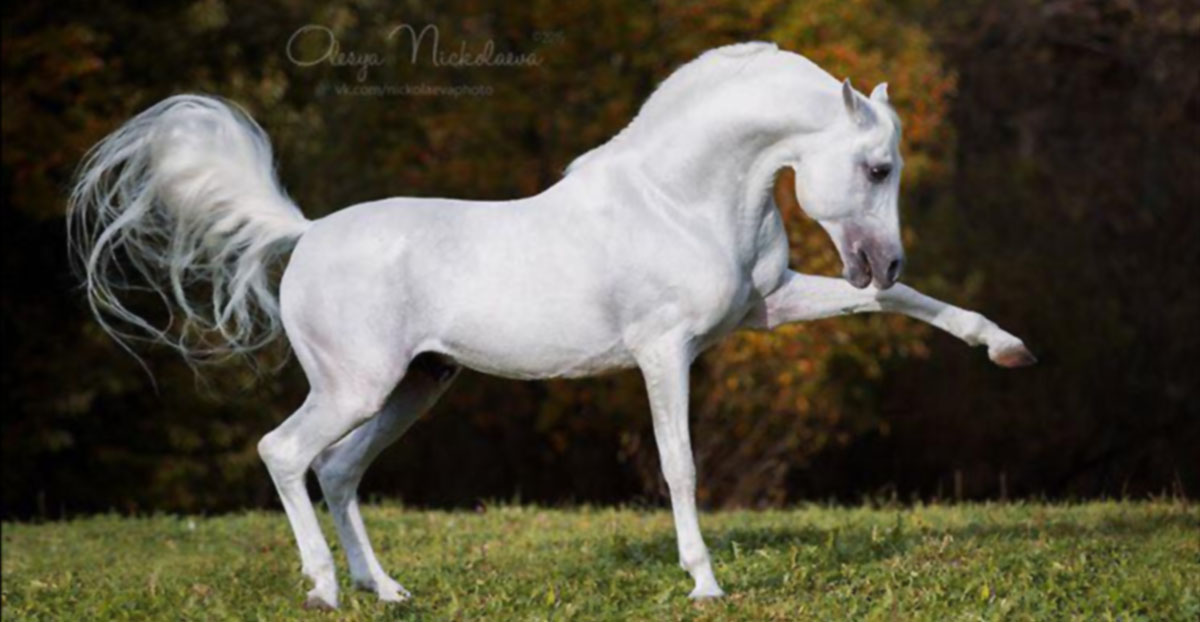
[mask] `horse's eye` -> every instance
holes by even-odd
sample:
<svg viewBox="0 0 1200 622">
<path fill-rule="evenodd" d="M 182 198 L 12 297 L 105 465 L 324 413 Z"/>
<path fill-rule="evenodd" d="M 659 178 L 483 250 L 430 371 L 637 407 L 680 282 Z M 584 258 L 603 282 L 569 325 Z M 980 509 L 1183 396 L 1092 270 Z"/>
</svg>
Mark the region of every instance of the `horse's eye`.
<svg viewBox="0 0 1200 622">
<path fill-rule="evenodd" d="M 882 164 L 868 167 L 868 176 L 871 181 L 875 183 L 879 183 L 885 180 L 890 174 L 892 170 L 891 165 L 886 164 Z"/>
</svg>

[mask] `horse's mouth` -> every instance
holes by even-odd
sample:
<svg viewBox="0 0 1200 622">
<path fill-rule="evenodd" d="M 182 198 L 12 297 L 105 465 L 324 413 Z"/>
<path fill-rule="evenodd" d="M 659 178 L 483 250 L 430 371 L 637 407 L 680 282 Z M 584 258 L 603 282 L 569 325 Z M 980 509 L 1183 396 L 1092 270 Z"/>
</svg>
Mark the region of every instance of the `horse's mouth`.
<svg viewBox="0 0 1200 622">
<path fill-rule="evenodd" d="M 844 258 L 843 261 L 844 266 L 843 275 L 846 281 L 856 288 L 861 289 L 866 288 L 873 281 L 873 276 L 870 264 L 864 251 L 860 249 L 849 258 Z"/>
</svg>

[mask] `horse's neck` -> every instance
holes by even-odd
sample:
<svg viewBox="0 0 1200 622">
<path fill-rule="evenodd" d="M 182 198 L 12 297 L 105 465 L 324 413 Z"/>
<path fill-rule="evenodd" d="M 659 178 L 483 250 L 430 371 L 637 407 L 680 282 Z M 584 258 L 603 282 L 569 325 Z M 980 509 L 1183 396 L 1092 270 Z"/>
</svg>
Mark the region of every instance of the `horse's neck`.
<svg viewBox="0 0 1200 622">
<path fill-rule="evenodd" d="M 772 100 L 738 108 L 733 104 L 719 108 L 702 123 L 668 125 L 661 128 L 661 133 L 644 138 L 635 152 L 634 162 L 665 194 L 697 209 L 715 209 L 726 213 L 731 209 L 756 210 L 766 201 L 775 173 L 781 168 L 803 158 L 803 152 L 811 147 L 813 139 L 832 123 L 840 100 L 838 94 L 802 84 L 772 92 Z M 730 108 L 738 109 L 736 113 L 726 112 Z"/>
<path fill-rule="evenodd" d="M 769 217 L 771 190 L 776 173 L 784 166 L 794 165 L 801 158 L 808 134 L 800 133 L 796 126 L 754 127 L 739 139 L 731 139 L 729 134 L 714 132 L 714 136 L 722 136 L 724 140 L 698 140 L 687 149 L 666 149 L 659 153 L 647 152 L 623 165 L 655 188 L 652 195 L 672 203 L 676 209 L 685 210 L 710 221 L 740 251 L 746 251 L 752 245 L 764 219 Z"/>
<path fill-rule="evenodd" d="M 726 239 L 742 254 L 750 247 L 772 205 L 770 194 L 775 174 L 781 167 L 797 163 L 821 131 L 834 120 L 840 101 L 839 90 L 820 81 L 799 79 L 765 88 L 726 91 L 704 108 L 681 112 L 673 118 L 655 117 L 652 124 L 643 123 L 636 132 L 625 131 L 618 139 L 589 153 L 572 165 L 567 185 L 588 186 L 588 181 L 610 176 L 623 179 L 645 191 L 637 193 L 645 199 L 647 208 L 672 210 L 710 221 L 715 234 Z"/>
</svg>

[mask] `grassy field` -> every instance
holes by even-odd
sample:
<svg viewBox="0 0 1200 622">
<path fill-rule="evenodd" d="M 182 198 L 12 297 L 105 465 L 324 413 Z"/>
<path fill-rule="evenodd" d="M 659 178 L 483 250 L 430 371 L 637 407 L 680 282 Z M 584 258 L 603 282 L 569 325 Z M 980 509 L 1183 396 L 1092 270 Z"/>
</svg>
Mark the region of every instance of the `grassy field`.
<svg viewBox="0 0 1200 622">
<path fill-rule="evenodd" d="M 702 517 L 718 576 L 729 596 L 716 602 L 693 603 L 685 599 L 691 582 L 676 564 L 673 532 L 668 512 L 586 508 L 563 510 L 499 506 L 482 513 L 416 511 L 394 506 L 369 506 L 365 516 L 383 563 L 415 596 L 408 604 L 383 606 L 370 594 L 349 590 L 344 577 L 340 612 L 311 612 L 300 609 L 306 587 L 283 515 L 261 512 L 210 518 L 162 517 L 136 519 L 106 517 L 47 524 L 3 524 L 3 620 L 995 620 L 1200 620 L 1200 509 L 1181 501 L 1069 505 L 1007 504 L 868 509 L 811 506 L 785 511 L 715 513 Z"/>
</svg>

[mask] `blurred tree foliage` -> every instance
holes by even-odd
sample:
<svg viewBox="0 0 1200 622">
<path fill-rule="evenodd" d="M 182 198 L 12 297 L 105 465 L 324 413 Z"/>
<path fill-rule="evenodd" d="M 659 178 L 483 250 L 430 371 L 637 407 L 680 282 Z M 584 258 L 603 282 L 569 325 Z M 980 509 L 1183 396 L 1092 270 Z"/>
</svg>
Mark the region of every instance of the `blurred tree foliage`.
<svg viewBox="0 0 1200 622">
<path fill-rule="evenodd" d="M 851 317 L 734 337 L 701 358 L 693 373 L 693 428 L 704 501 L 711 505 L 756 505 L 816 496 L 853 497 L 889 484 L 929 497 L 952 469 L 966 469 L 971 494 L 991 495 L 1001 469 L 1023 493 L 1090 494 L 1119 492 L 1135 473 L 1135 490 L 1158 490 L 1179 479 L 1194 491 L 1198 469 L 1181 452 L 1188 437 L 1195 448 L 1197 393 L 1187 374 L 1196 355 L 1196 295 L 1185 286 L 1194 274 L 1196 221 L 1186 209 L 1197 193 L 1195 49 L 1198 20 L 1184 3 L 948 3 L 931 0 L 613 2 L 594 7 L 565 3 L 470 1 L 437 7 L 423 3 L 198 0 L 155 4 L 66 2 L 6 7 L 3 30 L 4 362 L 4 514 L 117 510 L 216 510 L 273 503 L 273 492 L 254 451 L 255 441 L 300 403 L 307 387 L 295 364 L 258 378 L 247 366 L 214 369 L 200 381 L 167 350 L 143 351 L 156 384 L 90 321 L 65 262 L 62 210 L 70 174 L 86 148 L 143 108 L 174 92 L 199 91 L 223 95 L 246 106 L 271 135 L 287 189 L 311 218 L 363 200 L 399 195 L 500 199 L 529 195 L 554 183 L 569 160 L 619 131 L 663 77 L 706 48 L 742 40 L 771 39 L 867 89 L 885 78 L 905 125 L 905 235 L 912 259 L 909 281 L 937 296 L 977 305 L 1030 340 L 1048 364 L 1036 371 L 1005 375 L 987 366 L 984 356 L 903 317 Z M 463 504 L 490 497 L 608 502 L 656 497 L 661 487 L 640 376 L 628 373 L 588 381 L 517 383 L 470 374 L 367 475 L 366 490 L 415 503 Z M 387 36 L 399 24 L 436 25 L 444 52 L 494 41 L 497 52 L 537 53 L 538 66 L 453 67 L 409 59 L 411 39 Z M 381 66 L 298 65 L 288 58 L 288 38 L 308 23 L 328 27 L 347 56 L 376 53 L 389 61 Z M 839 264 L 825 235 L 801 214 L 786 214 L 794 268 L 835 275 Z M 379 88 L 403 84 L 486 87 L 481 96 L 380 96 Z M 328 41 L 311 31 L 292 42 L 300 56 L 320 54 Z"/>
<path fill-rule="evenodd" d="M 1003 473 L 1012 494 L 1066 496 L 1174 491 L 1195 495 L 1200 487 L 1200 324 L 1200 294 L 1193 285 L 1200 275 L 1200 103 L 1200 3 L 1154 0 L 1134 2 L 1006 0 L 980 3 L 933 27 L 959 84 L 951 121 L 958 133 L 953 176 L 944 196 L 922 220 L 923 241 L 934 243 L 938 266 L 914 265 L 914 272 L 937 272 L 952 280 L 979 283 L 972 303 L 1029 337 L 1042 362 L 1033 374 L 998 375 L 960 349 L 939 347 L 937 355 L 888 377 L 885 411 L 897 436 L 859 444 L 858 451 L 895 468 L 877 470 L 902 490 L 930 493 L 952 486 L 947 465 L 962 472 L 966 496 L 997 495 Z M 935 377 L 946 390 L 918 392 L 910 388 Z"/>
</svg>

